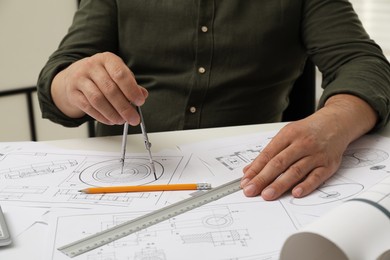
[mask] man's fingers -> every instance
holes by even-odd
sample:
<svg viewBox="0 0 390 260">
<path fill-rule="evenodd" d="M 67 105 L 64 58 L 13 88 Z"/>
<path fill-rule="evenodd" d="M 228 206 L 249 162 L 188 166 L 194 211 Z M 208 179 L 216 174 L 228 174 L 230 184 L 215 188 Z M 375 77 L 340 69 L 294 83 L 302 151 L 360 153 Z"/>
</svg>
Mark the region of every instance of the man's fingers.
<svg viewBox="0 0 390 260">
<path fill-rule="evenodd" d="M 94 118 L 100 122 L 107 125 L 111 125 L 113 124 L 110 120 L 105 117 L 92 106 L 87 99 L 84 94 L 80 91 L 76 91 L 73 97 L 79 101 L 77 103 L 81 110 L 82 110 L 87 114 L 93 118 Z"/>
<path fill-rule="evenodd" d="M 135 105 L 139 106 L 143 105 L 145 101 L 145 97 L 144 92 L 138 85 L 132 72 L 121 59 L 117 56 L 110 53 L 103 53 L 105 62 L 104 67 L 111 78 L 115 83 L 121 91 L 126 98 L 128 100 Z"/>
<path fill-rule="evenodd" d="M 303 197 L 309 194 L 319 187 L 327 180 L 333 175 L 334 171 L 332 171 L 323 167 L 318 167 L 308 174 L 307 178 L 301 183 L 296 186 L 292 191 L 293 196 L 298 198 Z"/>
<path fill-rule="evenodd" d="M 271 160 L 273 158 L 277 155 L 282 151 L 288 147 L 289 143 L 283 140 L 287 140 L 285 139 L 280 139 L 280 141 L 278 137 L 279 133 L 278 135 L 274 137 L 266 147 L 260 153 L 252 163 L 243 168 L 244 176 L 243 175 L 243 180 L 248 181 L 246 180 L 251 179 L 257 175 Z"/>
<path fill-rule="evenodd" d="M 315 162 L 315 157 L 308 156 L 302 158 L 294 163 L 274 180 L 271 184 L 264 188 L 264 189 L 261 193 L 262 197 L 266 200 L 272 200 L 279 197 L 287 191 L 291 189 L 294 185 L 300 182 L 314 169 L 314 165 L 317 165 L 321 162 Z"/>
<path fill-rule="evenodd" d="M 82 93 L 82 96 L 79 95 L 79 99 L 77 103 L 80 109 L 94 118 L 103 123 L 111 125 L 116 124 L 123 124 L 124 120 L 120 114 L 116 110 L 104 94 L 92 80 L 89 79 L 85 80 L 84 79 L 77 91 Z M 106 120 L 101 120 L 103 116 Z"/>
<path fill-rule="evenodd" d="M 250 167 L 246 169 L 241 185 L 243 188 L 245 196 L 254 196 L 258 195 L 261 191 L 271 183 L 283 173 L 292 165 L 306 156 L 305 151 L 295 149 L 294 146 L 290 146 L 285 149 L 275 156 L 267 152 L 271 149 L 266 149 L 251 163 Z M 302 151 L 300 153 L 296 151 Z"/>
<path fill-rule="evenodd" d="M 96 70 L 94 74 L 90 74 L 93 81 L 113 109 L 105 110 L 108 106 L 100 107 L 101 104 L 95 104 L 99 107 L 94 107 L 101 113 L 108 118 L 115 124 L 123 124 L 125 121 L 130 123 L 132 125 L 138 125 L 140 119 L 138 113 L 136 113 L 134 106 L 130 102 L 123 94 L 118 85 L 114 82 L 110 76 L 104 68 L 101 67 Z"/>
</svg>

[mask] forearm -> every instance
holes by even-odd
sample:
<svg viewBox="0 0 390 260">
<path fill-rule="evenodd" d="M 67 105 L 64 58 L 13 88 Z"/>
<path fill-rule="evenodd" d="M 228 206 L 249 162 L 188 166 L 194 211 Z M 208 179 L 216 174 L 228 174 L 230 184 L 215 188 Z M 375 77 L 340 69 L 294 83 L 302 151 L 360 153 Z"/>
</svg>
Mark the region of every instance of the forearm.
<svg viewBox="0 0 390 260">
<path fill-rule="evenodd" d="M 378 116 L 375 110 L 366 102 L 360 98 L 349 94 L 339 94 L 329 97 L 323 107 L 316 113 L 321 113 L 328 117 L 327 122 L 332 124 L 332 127 L 338 128 L 336 132 L 344 135 L 345 140 L 349 143 L 373 129 L 377 122 Z"/>
</svg>

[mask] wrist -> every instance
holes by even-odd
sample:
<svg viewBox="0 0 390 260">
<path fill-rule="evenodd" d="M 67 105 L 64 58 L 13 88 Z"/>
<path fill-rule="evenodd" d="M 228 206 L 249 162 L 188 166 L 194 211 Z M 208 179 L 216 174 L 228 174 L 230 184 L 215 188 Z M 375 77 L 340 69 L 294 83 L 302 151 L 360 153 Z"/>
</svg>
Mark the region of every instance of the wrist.
<svg viewBox="0 0 390 260">
<path fill-rule="evenodd" d="M 360 98 L 356 96 L 348 94 L 339 94 L 331 97 L 326 101 L 324 107 L 321 109 L 334 119 L 334 124 L 336 124 L 342 129 L 346 130 L 349 137 L 350 141 L 352 141 L 373 129 L 378 119 L 378 116 L 376 112 L 367 102 Z"/>
</svg>

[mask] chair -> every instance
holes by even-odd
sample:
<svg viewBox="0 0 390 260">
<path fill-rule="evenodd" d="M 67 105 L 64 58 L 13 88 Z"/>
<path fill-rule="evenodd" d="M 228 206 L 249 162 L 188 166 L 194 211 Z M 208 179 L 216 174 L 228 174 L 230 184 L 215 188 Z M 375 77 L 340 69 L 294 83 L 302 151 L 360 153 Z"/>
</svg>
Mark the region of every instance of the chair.
<svg viewBox="0 0 390 260">
<path fill-rule="evenodd" d="M 282 122 L 283 121 L 285 122 L 298 120 L 307 117 L 315 111 L 316 103 L 316 97 L 315 88 L 316 78 L 315 74 L 316 72 L 314 63 L 308 59 L 306 63 L 302 74 L 296 81 L 289 96 L 290 101 L 289 105 L 283 114 Z"/>
</svg>

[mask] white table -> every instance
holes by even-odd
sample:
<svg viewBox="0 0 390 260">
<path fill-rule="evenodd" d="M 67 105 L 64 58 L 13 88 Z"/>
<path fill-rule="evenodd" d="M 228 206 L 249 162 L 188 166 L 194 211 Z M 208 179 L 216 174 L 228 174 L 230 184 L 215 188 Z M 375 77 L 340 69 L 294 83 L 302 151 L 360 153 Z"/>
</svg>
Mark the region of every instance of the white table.
<svg viewBox="0 0 390 260">
<path fill-rule="evenodd" d="M 172 149 L 179 145 L 201 141 L 210 140 L 218 138 L 248 134 L 265 132 L 279 129 L 285 125 L 285 123 L 275 123 L 273 124 L 266 124 L 219 128 L 179 131 L 156 133 L 149 133 L 149 139 L 152 144 L 152 151 L 156 152 L 163 149 Z M 42 259 L 43 252 L 41 252 L 45 238 L 47 226 L 43 224 L 37 223 L 18 237 L 17 242 L 8 247 L 0 248 L 0 260 Z M 120 152 L 122 136 L 115 136 L 113 137 L 103 137 L 80 139 L 49 141 L 45 143 L 61 148 L 82 150 L 109 151 Z M 143 138 L 140 134 L 128 136 L 127 149 L 128 152 L 145 152 L 145 148 Z M 377 133 L 390 138 L 390 125 Z"/>
</svg>

